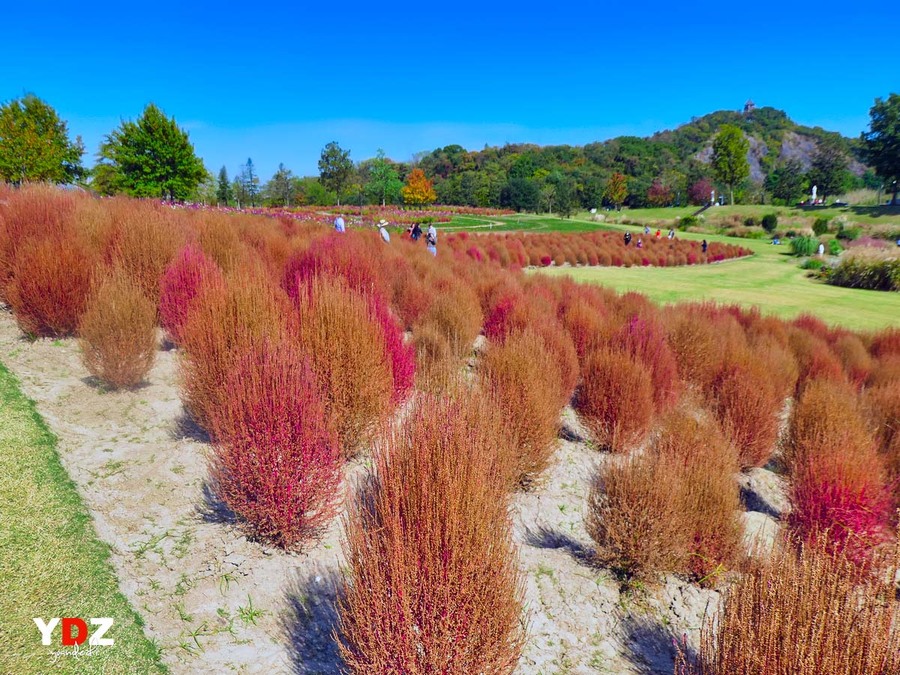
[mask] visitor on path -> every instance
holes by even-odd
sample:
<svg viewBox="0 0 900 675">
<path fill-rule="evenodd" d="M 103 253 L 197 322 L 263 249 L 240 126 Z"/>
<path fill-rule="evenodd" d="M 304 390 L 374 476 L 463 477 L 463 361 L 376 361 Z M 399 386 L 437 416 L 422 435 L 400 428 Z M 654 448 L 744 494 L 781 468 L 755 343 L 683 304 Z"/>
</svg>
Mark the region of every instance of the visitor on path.
<svg viewBox="0 0 900 675">
<path fill-rule="evenodd" d="M 820 243 L 818 247 L 818 254 L 820 257 L 824 255 L 825 249 L 824 244 Z"/>
<path fill-rule="evenodd" d="M 386 227 L 388 225 L 387 221 L 381 219 L 378 224 L 378 229 L 381 236 L 385 243 L 390 243 L 390 235 Z"/>
<path fill-rule="evenodd" d="M 649 235 L 650 233 L 650 229 L 649 225 L 645 225 L 644 229 L 644 233 L 645 235 Z"/>
<path fill-rule="evenodd" d="M 708 248 L 708 244 L 706 240 L 704 239 L 701 244 L 702 254 L 706 254 Z"/>
<path fill-rule="evenodd" d="M 433 224 L 430 224 L 426 234 L 426 240 L 427 250 L 434 256 L 436 256 L 437 252 L 436 246 L 437 242 L 437 233 L 436 229 Z"/>
<path fill-rule="evenodd" d="M 342 216 L 338 215 L 334 221 L 334 227 L 336 232 L 343 233 L 345 232 L 345 222 Z"/>
<path fill-rule="evenodd" d="M 624 242 L 625 246 L 629 245 L 632 239 L 632 236 L 630 232 L 626 232 L 624 235 Z"/>
<path fill-rule="evenodd" d="M 637 242 L 636 247 L 639 249 L 643 248 L 643 245 L 642 240 L 640 237 Z"/>
<path fill-rule="evenodd" d="M 675 238 L 675 231 L 674 229 L 670 229 L 668 233 L 667 238 L 670 240 L 674 240 Z"/>
<path fill-rule="evenodd" d="M 659 229 L 657 229 L 656 234 L 656 238 L 659 239 L 661 238 L 661 230 Z"/>
<path fill-rule="evenodd" d="M 421 238 L 422 234 L 422 230 L 419 224 L 415 223 L 412 230 L 411 234 L 411 238 L 413 241 L 417 241 Z"/>
</svg>

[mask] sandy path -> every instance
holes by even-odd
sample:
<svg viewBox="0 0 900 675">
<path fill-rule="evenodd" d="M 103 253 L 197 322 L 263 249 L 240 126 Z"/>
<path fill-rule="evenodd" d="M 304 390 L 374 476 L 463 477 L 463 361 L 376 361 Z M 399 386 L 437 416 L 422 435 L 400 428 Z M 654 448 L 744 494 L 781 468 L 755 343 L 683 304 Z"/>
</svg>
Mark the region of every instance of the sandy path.
<svg viewBox="0 0 900 675">
<path fill-rule="evenodd" d="M 105 393 L 94 386 L 80 362 L 76 341 L 23 340 L 9 312 L 0 313 L 0 358 L 21 380 L 23 389 L 58 436 L 62 461 L 93 515 L 99 536 L 108 543 L 123 592 L 145 619 L 148 636 L 157 640 L 173 673 L 336 673 L 338 668 L 336 650 L 329 636 L 335 619 L 331 581 L 341 565 L 338 521 L 334 522 L 320 542 L 304 555 L 288 554 L 247 541 L 205 495 L 205 443 L 196 429 L 185 428 L 177 384 L 177 353 L 161 351 L 146 385 L 132 392 Z M 589 471 L 600 455 L 576 439 L 560 440 L 555 462 L 538 491 L 515 498 L 514 525 L 525 582 L 530 637 L 518 671 L 522 674 L 577 673 L 671 673 L 671 635 L 686 633 L 695 642 L 702 614 L 719 596 L 671 579 L 666 585 L 638 596 L 620 594 L 616 580 L 585 561 L 591 545 L 581 521 Z M 361 462 L 348 466 L 348 475 L 365 470 Z M 568 410 L 568 426 L 577 426 Z"/>
</svg>

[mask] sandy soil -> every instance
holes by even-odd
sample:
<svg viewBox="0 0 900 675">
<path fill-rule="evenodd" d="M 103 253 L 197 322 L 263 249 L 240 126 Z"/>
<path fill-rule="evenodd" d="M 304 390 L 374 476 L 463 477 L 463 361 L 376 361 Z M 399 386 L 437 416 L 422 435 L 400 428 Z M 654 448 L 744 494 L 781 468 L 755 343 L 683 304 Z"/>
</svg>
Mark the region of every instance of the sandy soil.
<svg viewBox="0 0 900 675">
<path fill-rule="evenodd" d="M 58 436 L 61 459 L 93 515 L 99 536 L 108 543 L 123 592 L 145 619 L 147 634 L 158 642 L 173 673 L 338 673 L 339 661 L 331 634 L 335 622 L 334 583 L 342 562 L 337 519 L 318 544 L 302 555 L 288 554 L 246 540 L 206 487 L 205 440 L 201 431 L 187 422 L 179 399 L 176 351 L 161 351 L 146 384 L 133 392 L 105 393 L 83 369 L 75 340 L 24 341 L 9 312 L 0 314 L 0 358 L 21 380 L 23 389 Z M 703 615 L 715 608 L 721 594 L 686 584 L 673 577 L 658 587 L 624 594 L 608 572 L 590 565 L 591 542 L 581 521 L 590 470 L 603 457 L 583 442 L 575 417 L 568 409 L 555 461 L 538 490 L 514 498 L 514 531 L 526 584 L 529 641 L 517 673 L 672 673 L 674 636 L 695 644 Z M 776 528 L 777 509 L 759 497 L 745 516 L 748 528 L 769 538 Z M 345 485 L 366 468 L 363 461 L 348 465 Z M 756 483 L 772 480 L 763 474 Z M 753 484 L 744 488 L 752 496 Z"/>
</svg>

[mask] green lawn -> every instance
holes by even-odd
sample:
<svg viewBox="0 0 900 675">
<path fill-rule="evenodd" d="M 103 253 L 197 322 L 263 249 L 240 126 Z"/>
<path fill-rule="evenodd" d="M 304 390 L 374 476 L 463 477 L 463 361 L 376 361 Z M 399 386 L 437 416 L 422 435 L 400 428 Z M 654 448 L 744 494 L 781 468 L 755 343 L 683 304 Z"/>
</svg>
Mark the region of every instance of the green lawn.
<svg viewBox="0 0 900 675">
<path fill-rule="evenodd" d="M 0 653 L 0 673 L 28 674 L 33 673 L 144 673 L 165 672 L 156 647 L 143 634 L 141 620 L 118 589 L 117 579 L 109 561 L 108 548 L 98 540 L 91 520 L 76 489 L 60 463 L 55 439 L 28 399 L 20 391 L 14 376 L 0 363 L 0 581 L 0 635 L 4 640 Z M 114 640 L 113 646 L 94 646 L 92 655 L 53 655 L 54 651 L 73 650 L 60 644 L 61 626 L 54 628 L 51 646 L 43 646 L 34 616 L 47 621 L 54 617 L 80 617 L 88 623 L 91 617 L 112 617 L 115 623 L 105 636 Z"/>
<path fill-rule="evenodd" d="M 661 303 L 707 300 L 759 307 L 761 311 L 789 318 L 808 311 L 830 323 L 861 330 L 877 329 L 886 326 L 900 326 L 900 293 L 840 288 L 807 278 L 806 271 L 799 268 L 799 259 L 788 255 L 788 246 L 773 246 L 768 240 L 754 240 L 715 235 L 678 232 L 679 238 L 722 242 L 743 246 L 754 251 L 753 257 L 710 265 L 669 268 L 643 267 L 582 267 L 542 268 L 541 272 L 554 275 L 567 274 L 579 281 L 602 284 L 623 291 L 638 291 Z M 521 214 L 494 218 L 494 222 L 504 222 L 503 227 L 475 228 L 469 225 L 465 228 L 480 233 L 503 231 L 550 232 L 574 232 L 600 229 L 639 232 L 638 226 L 591 222 L 589 214 L 580 214 L 570 219 L 561 219 L 545 216 Z M 660 214 L 686 213 L 693 209 L 643 209 L 644 220 L 652 220 Z M 734 211 L 765 208 L 759 207 L 735 206 Z"/>
</svg>

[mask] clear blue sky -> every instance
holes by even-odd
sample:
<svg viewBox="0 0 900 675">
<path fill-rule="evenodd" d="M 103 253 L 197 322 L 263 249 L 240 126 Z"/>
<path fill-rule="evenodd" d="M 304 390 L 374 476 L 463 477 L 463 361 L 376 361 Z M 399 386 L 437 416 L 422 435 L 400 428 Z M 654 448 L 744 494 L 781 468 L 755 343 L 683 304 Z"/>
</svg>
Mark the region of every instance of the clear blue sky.
<svg viewBox="0 0 900 675">
<path fill-rule="evenodd" d="M 395 160 L 408 160 L 414 152 L 454 143 L 473 149 L 510 142 L 581 144 L 622 134 L 646 135 L 715 110 L 740 108 L 746 99 L 785 110 L 796 121 L 858 135 L 866 126 L 873 99 L 900 90 L 897 47 L 900 42 L 900 16 L 890 3 L 763 1 L 734 3 L 618 2 L 362 2 L 223 2 L 147 3 L 8 0 L 1 13 L 0 101 L 32 92 L 49 102 L 86 142 L 91 162 L 101 139 L 123 119 L 134 119 L 151 100 L 185 127 L 209 169 L 226 165 L 231 175 L 251 156 L 265 180 L 282 161 L 297 174 L 314 174 L 321 147 L 335 139 L 358 161 L 373 156 L 380 146 Z"/>
</svg>

